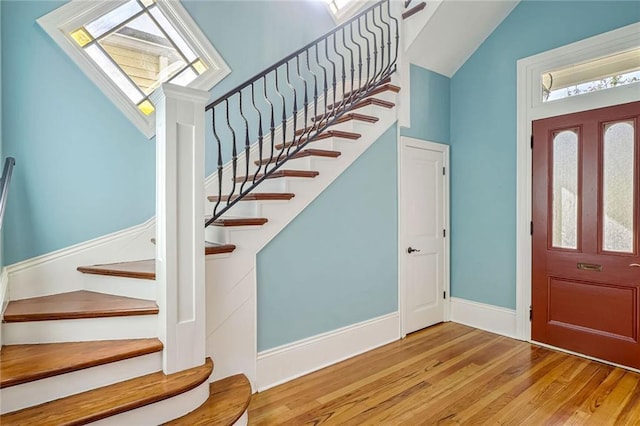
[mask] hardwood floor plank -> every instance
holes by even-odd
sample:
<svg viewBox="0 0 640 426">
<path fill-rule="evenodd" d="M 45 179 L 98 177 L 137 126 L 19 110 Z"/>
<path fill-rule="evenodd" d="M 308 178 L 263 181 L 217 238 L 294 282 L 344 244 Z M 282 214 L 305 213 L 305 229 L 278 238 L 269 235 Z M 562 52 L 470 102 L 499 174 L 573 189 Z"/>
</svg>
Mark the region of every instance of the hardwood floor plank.
<svg viewBox="0 0 640 426">
<path fill-rule="evenodd" d="M 413 334 L 401 340 L 282 385 L 254 395 L 249 408 L 249 424 L 254 425 L 304 424 L 343 425 L 432 425 L 465 424 L 474 425 L 497 424 L 518 425 L 605 424 L 640 425 L 640 374 L 635 373 L 453 323 L 444 323 Z"/>
</svg>

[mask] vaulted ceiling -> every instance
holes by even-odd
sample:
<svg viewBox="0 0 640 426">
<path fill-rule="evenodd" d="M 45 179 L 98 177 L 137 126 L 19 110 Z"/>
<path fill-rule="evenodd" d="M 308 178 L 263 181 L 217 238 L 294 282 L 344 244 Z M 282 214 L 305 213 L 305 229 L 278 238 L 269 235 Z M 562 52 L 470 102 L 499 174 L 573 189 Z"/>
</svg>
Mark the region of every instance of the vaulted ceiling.
<svg viewBox="0 0 640 426">
<path fill-rule="evenodd" d="M 428 20 L 411 45 L 409 55 L 411 62 L 449 77 L 453 75 L 475 51 L 512 10 L 518 4 L 519 0 L 445 0 L 427 2 L 427 8 L 423 11 Z"/>
</svg>

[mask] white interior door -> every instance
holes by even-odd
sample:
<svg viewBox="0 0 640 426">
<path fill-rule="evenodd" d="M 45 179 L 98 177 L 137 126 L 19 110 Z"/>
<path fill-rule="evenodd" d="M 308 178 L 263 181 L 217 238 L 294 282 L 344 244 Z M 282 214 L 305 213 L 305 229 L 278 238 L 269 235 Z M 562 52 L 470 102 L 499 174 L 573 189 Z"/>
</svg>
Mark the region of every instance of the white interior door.
<svg viewBox="0 0 640 426">
<path fill-rule="evenodd" d="M 429 326 L 445 320 L 445 308 L 448 258 L 445 254 L 446 242 L 446 216 L 447 211 L 446 176 L 447 146 L 402 137 L 401 152 L 401 213 L 401 275 L 403 306 L 403 335 Z"/>
</svg>

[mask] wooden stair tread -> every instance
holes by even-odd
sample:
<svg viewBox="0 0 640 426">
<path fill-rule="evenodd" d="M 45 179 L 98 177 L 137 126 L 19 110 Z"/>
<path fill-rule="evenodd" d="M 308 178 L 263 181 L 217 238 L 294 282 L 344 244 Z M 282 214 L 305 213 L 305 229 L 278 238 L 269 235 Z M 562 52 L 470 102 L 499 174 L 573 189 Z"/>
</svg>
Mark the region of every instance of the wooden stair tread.
<svg viewBox="0 0 640 426">
<path fill-rule="evenodd" d="M 56 400 L 0 416 L 0 425 L 80 425 L 100 420 L 118 414 L 173 397 L 193 389 L 207 380 L 213 369 L 213 362 L 208 357 L 204 365 L 167 376 L 160 372 L 139 377 Z"/>
<path fill-rule="evenodd" d="M 426 7 L 426 2 L 422 2 L 408 10 L 402 13 L 402 19 L 406 19 L 422 10 Z"/>
<path fill-rule="evenodd" d="M 313 138 L 310 142 L 317 141 L 333 137 L 352 140 L 358 140 L 362 135 L 357 133 L 335 130 L 328 130 L 319 134 Z M 292 141 L 275 145 L 274 149 L 281 150 L 290 146 L 297 145 L 304 143 L 310 138 L 305 137 L 298 140 Z"/>
<path fill-rule="evenodd" d="M 225 227 L 232 226 L 259 226 L 263 225 L 268 222 L 268 218 L 236 218 L 230 217 L 228 218 L 220 218 L 214 221 L 212 225 Z"/>
<path fill-rule="evenodd" d="M 284 169 L 280 169 L 275 172 L 266 178 L 268 179 L 281 178 L 291 177 L 300 178 L 314 178 L 319 175 L 319 172 L 315 171 Z M 236 182 L 243 182 L 246 178 L 248 182 L 250 182 L 254 179 L 253 175 L 249 177 L 243 176 L 236 178 Z M 261 179 L 265 174 L 258 174 L 255 178 L 257 180 Z"/>
<path fill-rule="evenodd" d="M 90 274 L 125 277 L 154 280 L 155 278 L 155 261 L 151 259 L 149 260 L 145 260 L 126 262 L 122 262 L 107 264 L 103 264 L 88 266 L 81 266 L 76 269 L 80 272 Z"/>
<path fill-rule="evenodd" d="M 233 425 L 243 414 L 247 409 L 251 399 L 251 386 L 247 378 L 243 374 L 239 374 L 219 380 L 210 384 L 210 396 L 202 406 L 190 413 L 182 417 L 165 424 L 165 426 L 209 426 L 218 425 L 222 426 Z"/>
<path fill-rule="evenodd" d="M 337 158 L 342 154 L 338 151 L 315 149 L 308 148 L 310 149 L 304 149 L 295 154 L 290 157 L 290 159 L 296 159 L 311 156 L 330 158 Z M 272 159 L 268 159 L 256 160 L 254 163 L 257 165 L 273 163 L 277 161 L 277 157 L 275 154 Z"/>
<path fill-rule="evenodd" d="M 354 113 L 347 113 L 336 119 L 337 120 L 330 125 L 338 124 L 353 120 L 356 121 L 360 121 L 370 123 L 376 123 L 380 118 L 364 114 Z M 295 134 L 298 135 L 317 129 L 323 126 L 327 123 L 325 122 L 317 122 L 316 124 L 307 127 L 303 129 L 297 130 Z"/>
<path fill-rule="evenodd" d="M 224 254 L 233 252 L 236 248 L 236 246 L 232 244 L 221 244 L 209 242 L 205 242 L 205 255 Z"/>
<path fill-rule="evenodd" d="M 399 86 L 391 84 L 388 78 L 386 81 L 367 94 L 367 97 L 373 96 L 380 93 L 387 91 L 391 91 L 395 93 L 399 93 L 401 89 Z M 345 98 L 348 98 L 352 96 L 352 94 L 358 94 L 358 90 L 345 94 Z M 329 106 L 329 108 L 333 108 L 333 106 Z"/>
<path fill-rule="evenodd" d="M 151 339 L 134 339 L 60 343 L 8 345 L 3 347 L 0 353 L 0 388 L 5 388 L 70 372 L 157 352 L 163 350 L 163 345 L 160 340 L 153 338 Z"/>
<path fill-rule="evenodd" d="M 366 106 L 373 105 L 383 107 L 389 109 L 394 107 L 396 105 L 394 103 L 373 97 L 368 97 L 354 104 L 347 105 L 348 110 L 353 110 L 361 108 Z M 345 109 L 344 107 L 341 108 L 331 109 L 328 114 L 320 115 L 311 118 L 312 121 L 325 120 L 333 115 L 337 114 Z"/>
<path fill-rule="evenodd" d="M 222 244 L 205 241 L 205 255 L 225 254 L 233 252 L 236 248 L 236 246 L 232 244 Z M 155 238 L 151 238 L 151 242 L 155 245 Z"/>
<path fill-rule="evenodd" d="M 158 313 L 158 307 L 154 301 L 111 295 L 81 290 L 72 292 L 13 301 L 9 302 L 5 312 L 3 322 L 17 322 L 74 319 L 123 316 L 144 315 L 154 315 Z"/>
<path fill-rule="evenodd" d="M 261 201 L 284 200 L 286 201 L 292 199 L 296 195 L 293 193 L 255 193 L 253 192 L 246 195 L 241 201 Z M 218 200 L 225 201 L 238 199 L 239 195 L 234 195 L 231 197 L 228 195 L 223 195 L 222 197 L 218 196 L 209 196 L 208 200 L 212 202 L 217 202 Z"/>
</svg>

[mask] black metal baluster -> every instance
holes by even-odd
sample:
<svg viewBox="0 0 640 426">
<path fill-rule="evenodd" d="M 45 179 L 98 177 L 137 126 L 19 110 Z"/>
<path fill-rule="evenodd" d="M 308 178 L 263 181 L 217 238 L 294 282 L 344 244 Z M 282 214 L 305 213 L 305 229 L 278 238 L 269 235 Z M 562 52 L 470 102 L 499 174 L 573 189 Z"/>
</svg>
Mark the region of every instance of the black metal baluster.
<svg viewBox="0 0 640 426">
<path fill-rule="evenodd" d="M 304 91 L 304 97 L 303 101 L 304 109 L 304 125 L 302 135 L 306 132 L 307 127 L 309 127 L 308 116 L 308 83 L 306 79 L 301 75 L 300 70 L 300 61 L 298 55 L 296 62 L 297 76 L 303 81 Z M 307 53 L 308 56 L 308 50 Z"/>
<path fill-rule="evenodd" d="M 318 65 L 319 65 L 323 72 L 323 87 L 324 111 L 322 115 L 321 122 L 325 120 L 328 116 L 328 87 L 327 74 L 327 70 L 322 64 L 319 60 L 318 45 L 316 45 L 315 53 L 316 55 L 316 61 Z M 326 44 L 326 38 L 325 41 Z"/>
<path fill-rule="evenodd" d="M 282 148 L 278 154 L 276 161 L 276 165 L 280 162 L 282 154 L 284 153 L 286 146 L 286 131 L 287 125 L 286 106 L 286 102 L 284 97 L 279 89 L 278 74 L 278 67 L 275 70 L 275 86 L 276 94 L 280 97 L 281 101 L 282 116 L 281 118 Z"/>
<path fill-rule="evenodd" d="M 313 76 L 314 82 L 314 111 L 313 115 L 314 119 L 319 125 L 318 116 L 319 118 L 318 111 L 318 81 L 317 76 L 313 71 L 310 66 L 309 61 L 309 53 L 307 50 L 307 66 L 310 72 Z M 301 137 L 298 141 L 298 145 L 302 139 L 302 135 Z M 316 47 L 316 53 L 317 51 L 317 44 Z M 311 130 L 309 130 L 310 134 Z"/>
<path fill-rule="evenodd" d="M 376 71 L 373 81 L 374 83 L 378 81 L 382 75 L 384 70 L 384 51 L 385 47 L 384 42 L 384 28 L 377 23 L 376 18 L 376 9 L 372 10 L 372 20 L 373 26 L 380 30 L 380 39 L 378 42 L 377 34 L 374 35 L 374 39 L 376 44 L 380 43 L 380 58 L 379 56 L 380 64 L 379 71 Z M 380 14 L 382 13 L 382 9 L 380 9 Z M 374 69 L 378 69 L 376 63 L 376 67 Z M 379 19 L 382 19 L 381 14 Z"/>
<path fill-rule="evenodd" d="M 244 122 L 245 128 L 245 176 L 239 190 L 239 194 L 243 194 L 243 189 L 249 178 L 250 158 L 250 151 L 251 145 L 249 135 L 249 124 L 244 114 L 243 108 L 242 95 L 242 91 L 239 91 L 239 109 L 241 117 Z M 236 177 L 234 175 L 234 180 Z M 230 199 L 227 201 L 231 201 Z"/>
<path fill-rule="evenodd" d="M 237 172 L 237 165 L 238 157 L 236 143 L 236 135 L 234 130 L 231 124 L 229 116 L 229 99 L 225 100 L 226 110 L 226 120 L 227 126 L 231 132 L 232 140 L 232 173 L 233 179 L 232 188 L 229 194 L 228 193 L 229 198 L 226 205 L 228 205 L 231 198 L 235 193 Z"/>
<path fill-rule="evenodd" d="M 293 93 L 293 115 L 292 120 L 293 124 L 292 135 L 292 139 L 291 143 L 289 143 L 286 157 L 288 158 L 290 154 L 291 147 L 293 146 L 297 130 L 298 108 L 297 91 L 294 85 L 291 84 L 290 76 L 289 61 L 286 64 L 286 77 L 287 83 Z"/>
<path fill-rule="evenodd" d="M 395 23 L 395 51 L 393 65 L 393 70 L 394 72 L 396 68 L 395 66 L 397 62 L 398 55 L 399 49 L 399 43 L 400 39 L 399 30 L 399 20 L 392 15 L 391 12 L 390 5 L 390 1 L 387 1 L 387 10 L 390 17 Z"/>
<path fill-rule="evenodd" d="M 387 19 L 381 19 L 387 28 L 386 33 L 386 39 L 387 49 L 387 66 L 384 73 L 384 79 L 390 74 L 392 65 L 392 61 L 391 57 L 392 53 L 391 44 L 392 46 L 391 39 L 391 25 Z M 382 15 L 382 3 L 381 5 L 381 17 Z"/>
<path fill-rule="evenodd" d="M 272 162 L 274 157 L 275 137 L 275 124 L 274 107 L 272 103 L 269 99 L 267 92 L 267 85 L 266 74 L 263 78 L 264 86 L 264 93 L 265 101 L 269 104 L 270 112 L 270 155 L 268 160 L 265 165 L 265 174 L 268 170 L 269 166 Z M 260 161 L 263 162 L 262 158 Z"/>
<path fill-rule="evenodd" d="M 377 48 L 375 41 L 375 33 L 371 29 L 369 25 L 369 14 L 364 16 L 365 27 L 365 31 L 372 35 L 372 40 L 371 42 L 373 46 L 373 61 L 372 74 L 369 73 L 370 67 L 368 66 L 367 78 L 367 82 L 365 86 L 365 91 L 369 91 L 371 85 L 374 80 L 375 76 L 375 72 L 377 64 L 377 57 L 378 53 Z M 367 36 L 367 44 L 369 47 L 369 39 Z"/>
<path fill-rule="evenodd" d="M 206 223 L 207 227 L 216 217 L 216 213 L 222 199 L 223 170 L 223 162 L 221 140 L 217 132 L 216 127 L 216 119 L 215 117 L 216 109 L 212 107 L 212 129 L 214 137 L 216 141 L 217 149 L 217 165 L 218 187 L 218 197 L 217 201 L 214 206 L 213 211 L 213 217 Z"/>
<path fill-rule="evenodd" d="M 329 51 L 329 44 L 328 37 L 325 41 L 325 56 L 327 60 L 331 65 L 332 72 L 331 77 L 332 94 L 333 100 L 332 105 L 336 105 L 336 91 L 337 87 L 336 72 L 336 65 L 334 61 L 330 58 Z M 335 32 L 334 35 L 333 33 L 335 43 Z"/>
<path fill-rule="evenodd" d="M 362 23 L 360 19 L 358 21 L 358 30 L 360 37 L 366 41 L 366 63 L 367 75 L 364 86 L 361 81 L 360 85 L 361 89 L 366 91 L 369 79 L 370 73 L 370 65 L 371 61 L 370 44 L 369 39 L 362 34 Z M 366 24 L 366 16 L 363 16 L 365 22 Z"/>
<path fill-rule="evenodd" d="M 354 58 L 354 54 L 353 50 L 349 46 L 345 39 L 345 28 L 343 28 L 342 33 L 342 42 L 344 46 L 349 52 L 350 68 L 349 72 L 350 80 L 350 96 L 353 96 L 354 92 L 354 83 L 355 71 Z M 346 85 L 343 83 L 343 87 Z M 344 93 L 343 96 L 344 99 Z"/>
<path fill-rule="evenodd" d="M 354 22 L 353 24 L 353 21 L 350 25 L 350 37 L 353 44 L 355 44 L 358 50 L 358 92 L 359 92 L 361 88 L 362 76 L 363 66 L 362 51 L 362 47 L 360 43 L 356 43 L 353 37 Z M 354 21 L 357 22 L 359 27 L 359 21 Z M 354 93 L 353 89 L 351 93 Z"/>
<path fill-rule="evenodd" d="M 255 102 L 254 83 L 251 83 L 251 91 L 252 105 L 257 113 L 258 117 L 258 158 L 262 160 L 263 152 L 263 131 L 262 114 L 260 110 L 256 105 Z M 252 181 L 255 184 L 257 176 L 258 176 L 262 167 L 261 161 L 258 165 Z"/>
<path fill-rule="evenodd" d="M 337 48 L 337 44 L 336 40 L 337 36 L 337 33 L 334 33 L 333 42 L 333 48 L 336 54 L 340 57 L 341 65 L 341 75 L 342 91 L 342 95 L 340 105 L 341 109 L 344 104 L 345 104 L 346 100 L 346 78 L 345 63 L 345 59 L 344 55 L 339 52 Z M 344 31 L 342 31 L 343 43 L 344 46 Z M 335 93 L 335 88 L 333 92 Z M 334 79 L 335 81 L 335 76 Z M 335 94 L 334 96 L 335 99 Z"/>
</svg>

